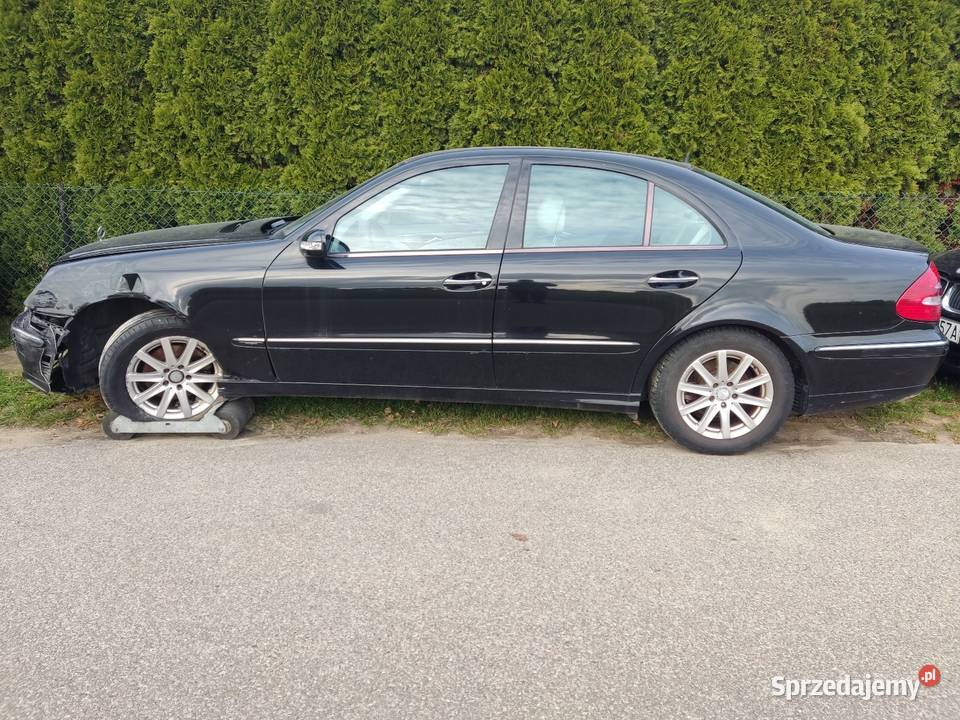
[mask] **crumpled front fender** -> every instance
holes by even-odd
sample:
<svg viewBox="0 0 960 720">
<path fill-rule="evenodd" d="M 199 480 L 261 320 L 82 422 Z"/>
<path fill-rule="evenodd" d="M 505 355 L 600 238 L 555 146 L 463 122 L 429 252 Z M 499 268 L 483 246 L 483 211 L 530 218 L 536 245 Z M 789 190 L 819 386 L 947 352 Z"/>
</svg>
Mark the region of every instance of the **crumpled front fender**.
<svg viewBox="0 0 960 720">
<path fill-rule="evenodd" d="M 11 335 L 14 347 L 23 369 L 23 375 L 32 385 L 45 392 L 62 389 L 62 375 L 59 371 L 61 355 L 65 340 L 69 332 L 63 319 L 47 318 L 35 313 L 31 310 L 27 310 L 17 317 L 11 325 Z"/>
</svg>

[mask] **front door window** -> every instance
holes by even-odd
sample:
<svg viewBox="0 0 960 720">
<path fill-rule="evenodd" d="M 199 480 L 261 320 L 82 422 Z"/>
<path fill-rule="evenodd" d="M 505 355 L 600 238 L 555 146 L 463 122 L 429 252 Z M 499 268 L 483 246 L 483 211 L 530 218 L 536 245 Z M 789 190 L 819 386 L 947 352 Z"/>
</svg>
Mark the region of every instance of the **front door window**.
<svg viewBox="0 0 960 720">
<path fill-rule="evenodd" d="M 342 216 L 334 229 L 333 253 L 466 250 L 485 248 L 499 201 L 508 166 L 501 164 L 449 168 L 420 174 L 395 184 Z"/>
</svg>

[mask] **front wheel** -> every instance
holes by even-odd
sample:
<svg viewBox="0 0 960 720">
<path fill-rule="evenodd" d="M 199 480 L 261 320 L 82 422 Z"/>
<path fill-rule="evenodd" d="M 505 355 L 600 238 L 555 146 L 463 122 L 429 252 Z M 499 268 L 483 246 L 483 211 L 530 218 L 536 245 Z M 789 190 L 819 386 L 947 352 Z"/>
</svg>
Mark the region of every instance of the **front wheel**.
<svg viewBox="0 0 960 720">
<path fill-rule="evenodd" d="M 687 339 L 668 352 L 655 369 L 650 382 L 650 403 L 654 414 L 664 431 L 677 442 L 699 452 L 714 454 L 732 454 L 744 452 L 765 442 L 774 436 L 789 416 L 794 401 L 794 375 L 789 363 L 779 348 L 766 337 L 751 331 L 731 328 L 706 331 Z"/>
<path fill-rule="evenodd" d="M 100 364 L 100 391 L 108 407 L 120 414 L 135 420 L 189 420 L 199 418 L 218 402 L 222 369 L 207 345 L 195 336 L 185 321 L 172 314 L 160 311 L 151 311 L 132 319 L 118 330 L 104 348 Z"/>
</svg>

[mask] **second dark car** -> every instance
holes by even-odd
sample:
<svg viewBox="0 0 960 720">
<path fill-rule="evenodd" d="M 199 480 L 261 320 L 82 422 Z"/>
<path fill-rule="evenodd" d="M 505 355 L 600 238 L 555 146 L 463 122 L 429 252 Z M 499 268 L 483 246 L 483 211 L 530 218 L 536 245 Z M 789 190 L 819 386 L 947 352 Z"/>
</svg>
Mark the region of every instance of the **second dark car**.
<svg viewBox="0 0 960 720">
<path fill-rule="evenodd" d="M 941 331 L 949 342 L 949 349 L 943 364 L 945 370 L 955 375 L 960 375 L 960 250 L 955 249 L 938 255 L 934 260 L 940 274 L 943 287 L 942 304 L 942 316 L 939 324 Z"/>
<path fill-rule="evenodd" d="M 301 218 L 274 218 L 176 228 L 116 237 L 80 248 L 58 260 L 31 295 L 12 329 L 26 377 L 40 388 L 74 391 L 98 384 L 109 407 L 134 419 L 192 420 L 227 398 L 276 395 L 394 398 L 543 405 L 632 413 L 647 399 L 666 433 L 689 448 L 712 453 L 738 453 L 770 439 L 790 414 L 819 412 L 899 399 L 921 391 L 935 372 L 948 345 L 936 326 L 940 316 L 939 282 L 924 247 L 904 238 L 859 229 L 818 226 L 748 189 L 686 164 L 617 153 L 541 148 L 492 148 L 440 152 L 408 160 Z"/>
</svg>

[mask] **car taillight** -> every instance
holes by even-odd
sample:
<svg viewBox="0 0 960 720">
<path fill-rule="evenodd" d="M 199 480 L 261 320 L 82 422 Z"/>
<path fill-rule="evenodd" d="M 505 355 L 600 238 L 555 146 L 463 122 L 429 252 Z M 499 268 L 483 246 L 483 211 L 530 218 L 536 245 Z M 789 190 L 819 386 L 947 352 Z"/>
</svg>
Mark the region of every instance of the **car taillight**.
<svg viewBox="0 0 960 720">
<path fill-rule="evenodd" d="M 896 312 L 902 319 L 924 322 L 937 322 L 941 315 L 941 294 L 940 276 L 935 266 L 931 263 L 923 274 L 909 286 L 896 303 Z"/>
</svg>

